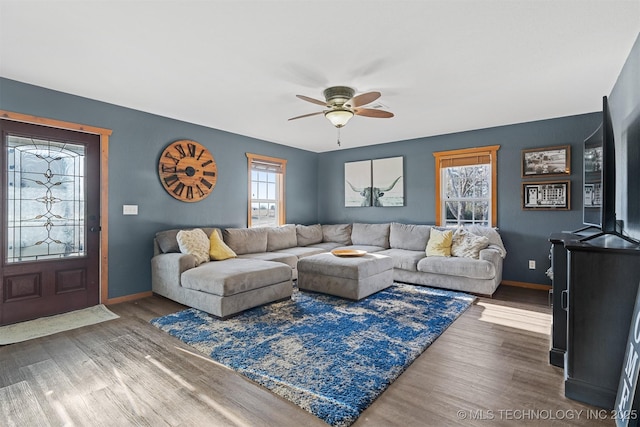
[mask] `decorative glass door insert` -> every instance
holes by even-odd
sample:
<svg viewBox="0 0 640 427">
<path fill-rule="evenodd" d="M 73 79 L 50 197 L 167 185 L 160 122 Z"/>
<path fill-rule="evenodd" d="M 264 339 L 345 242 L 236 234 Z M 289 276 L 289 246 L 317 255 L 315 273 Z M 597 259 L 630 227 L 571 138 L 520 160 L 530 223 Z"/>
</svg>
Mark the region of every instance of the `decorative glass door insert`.
<svg viewBox="0 0 640 427">
<path fill-rule="evenodd" d="M 6 222 L 6 263 L 13 263 L 35 261 L 55 258 L 78 257 L 86 256 L 86 246 L 85 224 L 86 218 L 85 161 L 85 145 L 50 140 L 8 135 L 6 147 L 7 162 L 6 179 L 7 209 Z"/>
</svg>

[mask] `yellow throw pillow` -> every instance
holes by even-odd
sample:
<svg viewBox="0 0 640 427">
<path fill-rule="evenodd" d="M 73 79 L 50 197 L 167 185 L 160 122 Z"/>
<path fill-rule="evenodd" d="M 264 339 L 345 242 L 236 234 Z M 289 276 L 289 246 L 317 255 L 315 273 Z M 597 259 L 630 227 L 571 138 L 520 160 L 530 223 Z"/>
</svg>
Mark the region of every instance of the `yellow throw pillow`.
<svg viewBox="0 0 640 427">
<path fill-rule="evenodd" d="M 426 249 L 426 256 L 436 256 L 451 257 L 451 250 L 453 234 L 453 230 L 448 230 L 442 231 L 432 228 L 430 232 L 430 237 Z"/>
<path fill-rule="evenodd" d="M 236 253 L 230 248 L 224 242 L 220 237 L 217 231 L 215 230 L 211 233 L 210 240 L 210 244 L 209 255 L 212 260 L 223 260 L 237 257 Z"/>
</svg>

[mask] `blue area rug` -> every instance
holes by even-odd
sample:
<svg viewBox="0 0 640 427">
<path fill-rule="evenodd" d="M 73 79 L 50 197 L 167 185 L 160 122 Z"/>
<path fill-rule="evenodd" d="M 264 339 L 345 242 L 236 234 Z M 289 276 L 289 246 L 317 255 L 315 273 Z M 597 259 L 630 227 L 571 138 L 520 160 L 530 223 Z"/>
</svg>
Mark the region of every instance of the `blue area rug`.
<svg viewBox="0 0 640 427">
<path fill-rule="evenodd" d="M 289 400 L 333 426 L 348 426 L 457 318 L 471 305 L 476 298 L 462 293 L 396 283 L 391 287 L 357 302 L 326 295 L 295 291 L 291 300 L 252 309 L 225 321 L 219 320 L 199 310 L 190 309 L 151 320 L 152 324 L 185 342 L 218 362 L 231 368 Z"/>
</svg>

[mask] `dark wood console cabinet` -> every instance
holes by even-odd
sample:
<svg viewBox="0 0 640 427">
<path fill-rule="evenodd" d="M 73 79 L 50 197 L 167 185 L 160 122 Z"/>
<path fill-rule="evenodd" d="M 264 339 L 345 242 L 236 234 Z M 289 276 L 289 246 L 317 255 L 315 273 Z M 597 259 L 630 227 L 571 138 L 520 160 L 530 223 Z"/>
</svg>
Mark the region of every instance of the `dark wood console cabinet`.
<svg viewBox="0 0 640 427">
<path fill-rule="evenodd" d="M 565 396 L 606 409 L 613 409 L 620 377 L 633 310 L 640 279 L 640 248 L 614 236 L 605 236 L 584 242 L 569 239 L 566 234 L 562 240 L 568 255 L 566 259 L 567 289 L 565 302 L 562 295 L 556 300 L 556 272 L 554 264 L 554 328 L 561 325 L 561 319 L 556 319 L 556 301 L 560 301 L 560 307 L 566 306 L 566 351 L 564 361 L 565 383 Z"/>
<path fill-rule="evenodd" d="M 567 330 L 566 293 L 568 280 L 567 265 L 568 253 L 565 247 L 565 242 L 576 240 L 580 237 L 571 233 L 554 233 L 548 238 L 552 245 L 551 250 L 551 265 L 553 274 L 552 285 L 552 310 L 553 318 L 551 334 L 551 348 L 549 354 L 549 360 L 550 364 L 563 368 L 566 348 L 567 336 Z M 564 305 L 562 299 L 565 298 Z"/>
</svg>

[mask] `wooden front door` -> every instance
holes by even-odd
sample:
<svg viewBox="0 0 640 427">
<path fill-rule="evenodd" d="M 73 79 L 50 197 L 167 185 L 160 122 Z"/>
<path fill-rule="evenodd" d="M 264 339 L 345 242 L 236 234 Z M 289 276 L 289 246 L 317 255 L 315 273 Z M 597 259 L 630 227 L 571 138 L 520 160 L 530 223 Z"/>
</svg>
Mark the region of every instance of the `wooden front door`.
<svg viewBox="0 0 640 427">
<path fill-rule="evenodd" d="M 100 136 L 96 135 L 0 119 L 2 149 L 0 155 L 2 171 L 1 189 L 2 203 L 0 214 L 2 229 L 0 253 L 2 266 L 0 294 L 0 325 L 8 324 L 92 306 L 100 303 Z"/>
</svg>

